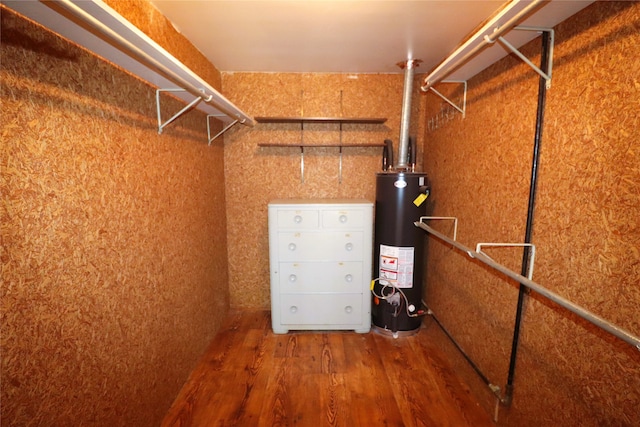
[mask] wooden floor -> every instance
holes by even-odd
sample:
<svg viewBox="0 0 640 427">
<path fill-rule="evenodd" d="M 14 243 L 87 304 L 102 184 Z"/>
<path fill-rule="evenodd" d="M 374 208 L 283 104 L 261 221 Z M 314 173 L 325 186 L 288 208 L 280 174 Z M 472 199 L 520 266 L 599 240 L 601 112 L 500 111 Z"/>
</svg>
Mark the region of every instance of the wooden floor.
<svg viewBox="0 0 640 427">
<path fill-rule="evenodd" d="M 473 399 L 467 387 L 460 382 L 438 350 L 425 339 L 423 334 L 395 339 L 378 333 L 358 334 L 354 332 L 291 332 L 285 335 L 276 335 L 271 331 L 269 311 L 232 313 L 174 403 L 163 422 L 162 426 L 310 426 L 314 427 L 327 426 L 371 427 L 384 426 L 493 426 L 490 417 Z"/>
</svg>

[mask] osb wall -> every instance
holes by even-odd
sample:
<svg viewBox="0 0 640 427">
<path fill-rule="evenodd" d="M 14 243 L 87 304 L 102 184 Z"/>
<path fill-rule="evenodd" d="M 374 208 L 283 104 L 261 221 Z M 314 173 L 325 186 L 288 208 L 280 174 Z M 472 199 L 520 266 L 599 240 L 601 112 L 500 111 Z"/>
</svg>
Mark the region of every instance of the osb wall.
<svg viewBox="0 0 640 427">
<path fill-rule="evenodd" d="M 533 280 L 638 336 L 640 332 L 640 150 L 639 88 L 640 64 L 640 2 L 598 2 L 556 27 L 552 86 L 548 92 L 542 141 L 533 240 L 537 248 Z M 434 214 L 459 217 L 458 240 L 471 249 L 479 242 L 523 242 L 533 148 L 538 76 L 512 55 L 469 81 L 467 118 L 441 112 L 441 99 L 427 94 L 424 164 L 433 181 Z M 640 401 L 640 352 L 542 297 L 533 294 L 526 299 L 511 408 L 499 408 L 498 425 L 518 426 L 601 425 L 637 426 Z M 426 302 L 493 383 L 503 388 L 506 382 L 518 286 L 437 240 L 429 239 Z M 434 324 L 430 322 L 426 332 L 449 352 L 458 369 L 473 386 L 474 392 L 483 398 L 487 411 L 494 412 L 496 400 Z M 514 249 L 485 249 L 491 257 L 520 273 L 522 251 Z M 535 63 L 540 63 L 540 37 L 523 49 Z M 435 223 L 442 232 L 452 233 L 451 223 Z M 455 97 L 457 88 L 441 86 Z"/>
<path fill-rule="evenodd" d="M 2 8 L 1 38 L 2 142 L 1 158 L 2 228 L 1 344 L 2 348 L 1 417 L 3 426 L 49 425 L 144 426 L 158 425 L 228 310 L 224 184 L 222 142 L 207 147 L 205 115 L 193 111 L 166 128 L 162 136 L 157 133 L 154 89 L 103 61 Z M 150 19 L 149 29 L 163 40 L 180 36 L 149 7 L 144 15 Z M 162 108 L 166 118 L 184 105 L 168 98 Z M 191 47 L 194 69 L 214 76 L 219 73 L 210 65 L 208 71 L 199 66 L 198 53 Z M 189 54 L 182 50 L 182 59 L 189 65 Z"/>
<path fill-rule="evenodd" d="M 342 175 L 340 180 L 338 148 L 304 148 L 304 183 L 301 176 L 301 148 L 260 147 L 259 143 L 298 143 L 331 144 L 340 142 L 340 126 L 336 124 L 306 124 L 302 133 L 300 124 L 257 124 L 253 129 L 237 128 L 229 132 L 225 138 L 225 165 L 231 305 L 237 307 L 270 308 L 267 209 L 269 201 L 279 198 L 364 198 L 374 202 L 375 194 L 375 174 L 381 170 L 382 148 L 343 148 Z M 387 123 L 367 125 L 343 124 L 342 142 L 353 144 L 383 143 L 384 139 L 392 139 L 397 154 L 400 125 L 404 77 L 400 69 L 398 74 L 372 74 L 368 75 L 330 74 L 223 73 L 223 92 L 245 111 L 254 116 L 289 117 L 352 117 L 387 118 Z M 419 114 L 413 114 L 410 134 L 416 136 L 420 153 L 424 124 Z M 413 101 L 414 111 L 419 111 L 422 100 L 417 93 Z"/>
</svg>

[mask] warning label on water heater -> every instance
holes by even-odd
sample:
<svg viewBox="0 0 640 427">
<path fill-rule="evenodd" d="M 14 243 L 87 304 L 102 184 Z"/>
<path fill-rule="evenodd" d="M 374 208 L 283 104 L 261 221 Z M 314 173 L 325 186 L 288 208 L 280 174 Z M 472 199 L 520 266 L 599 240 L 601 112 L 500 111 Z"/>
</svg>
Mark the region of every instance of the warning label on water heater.
<svg viewBox="0 0 640 427">
<path fill-rule="evenodd" d="M 385 279 L 391 282 L 399 288 L 413 288 L 414 247 L 397 247 L 384 245 L 380 245 L 379 276 L 381 279 Z"/>
</svg>

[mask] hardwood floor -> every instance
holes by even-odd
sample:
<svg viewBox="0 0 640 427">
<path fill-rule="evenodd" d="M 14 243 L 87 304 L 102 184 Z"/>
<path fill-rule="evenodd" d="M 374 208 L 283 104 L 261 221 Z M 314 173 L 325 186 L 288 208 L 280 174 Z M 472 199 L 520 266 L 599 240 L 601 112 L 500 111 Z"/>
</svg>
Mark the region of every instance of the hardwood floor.
<svg viewBox="0 0 640 427">
<path fill-rule="evenodd" d="M 403 426 L 409 427 L 428 426 L 493 426 L 491 418 L 473 399 L 467 387 L 459 381 L 437 349 L 418 334 L 396 339 L 376 333 L 360 334 L 353 332 L 293 332 L 278 336 L 271 331 L 269 311 L 242 311 L 231 313 L 227 323 L 218 334 L 165 417 L 162 427 L 207 426 L 348 426 L 352 427 Z"/>
</svg>

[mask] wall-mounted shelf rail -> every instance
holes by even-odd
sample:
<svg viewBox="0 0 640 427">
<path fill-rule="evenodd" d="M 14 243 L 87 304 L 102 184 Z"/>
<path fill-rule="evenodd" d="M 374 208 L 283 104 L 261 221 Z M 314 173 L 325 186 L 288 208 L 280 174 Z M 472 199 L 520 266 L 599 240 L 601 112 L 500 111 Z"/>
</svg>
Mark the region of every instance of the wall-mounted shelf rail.
<svg viewBox="0 0 640 427">
<path fill-rule="evenodd" d="M 362 118 L 354 117 L 350 118 L 330 117 L 255 117 L 255 121 L 259 123 L 325 123 L 329 124 L 331 123 L 354 124 L 382 124 L 386 122 L 387 118 Z"/>
<path fill-rule="evenodd" d="M 258 146 L 263 147 L 296 147 L 303 148 L 307 147 L 320 148 L 337 148 L 341 147 L 346 148 L 355 148 L 378 147 L 383 147 L 386 145 L 382 143 L 314 143 L 259 143 Z"/>
<path fill-rule="evenodd" d="M 518 24 L 548 3 L 542 0 L 514 0 L 506 6 L 454 52 L 437 66 L 424 80 L 421 90 L 425 92 L 431 91 L 440 97 L 458 111 L 465 117 L 466 109 L 466 79 L 457 83 L 465 82 L 463 108 L 457 105 L 435 89 L 434 85 L 440 82 L 446 82 L 442 80 L 463 66 L 487 47 L 498 42 L 528 65 L 545 80 L 547 89 L 551 86 L 553 55 L 554 33 L 553 29 L 549 27 L 545 28 L 534 26 L 518 26 Z M 502 36 L 510 30 L 548 33 L 550 38 L 550 45 L 549 60 L 545 71 L 535 65 L 519 51 L 516 47 Z M 431 126 L 432 129 L 438 126 Z"/>
<path fill-rule="evenodd" d="M 518 303 L 520 304 L 520 297 L 523 288 L 533 291 L 581 317 L 601 329 L 628 343 L 640 351 L 640 338 L 594 314 L 532 281 L 533 265 L 535 254 L 535 246 L 529 243 L 478 243 L 475 251 L 461 244 L 456 240 L 457 218 L 453 217 L 421 217 L 419 221 L 414 222 L 414 225 L 422 229 L 434 237 L 467 254 L 470 259 L 475 259 L 498 271 L 521 284 Z M 480 368 L 464 350 L 424 301 L 422 301 L 428 313 L 460 352 L 474 370 L 485 383 L 496 397 L 496 403 L 494 417 L 495 422 L 498 418 L 498 410 L 500 403 L 508 406 L 512 403 L 513 383 L 508 380 L 504 388 L 505 394 L 502 394 L 501 387 L 491 382 L 487 376 L 482 372 Z M 525 247 L 529 258 L 527 272 L 527 277 L 517 273 L 496 262 L 483 252 L 482 247 L 497 246 L 501 247 L 510 246 Z M 453 239 L 427 225 L 424 221 L 433 219 L 454 219 L 454 235 Z M 512 346 L 517 342 L 516 336 L 514 336 Z"/>
<path fill-rule="evenodd" d="M 486 255 L 481 251 L 474 251 L 441 233 L 424 223 L 422 218 L 413 224 L 435 237 L 453 246 L 459 250 L 466 253 L 469 257 L 477 260 L 500 272 L 523 285 L 529 289 L 541 295 L 588 321 L 601 329 L 611 334 L 633 346 L 640 351 L 640 338 L 594 314 L 583 308 L 549 290 L 544 287 L 496 262 Z"/>
<path fill-rule="evenodd" d="M 334 117 L 255 117 L 256 122 L 261 123 L 300 124 L 300 141 L 296 143 L 259 143 L 258 146 L 263 147 L 294 147 L 300 149 L 301 156 L 300 160 L 301 182 L 304 183 L 304 148 L 339 148 L 339 183 L 342 183 L 342 160 L 343 148 L 385 147 L 384 143 L 342 143 L 343 124 L 382 124 L 386 122 L 387 118 L 362 118 L 354 117 L 350 118 Z M 340 142 L 336 143 L 304 143 L 304 123 L 329 124 L 339 124 L 340 136 Z"/>
<path fill-rule="evenodd" d="M 342 183 L 342 172 L 343 168 L 342 163 L 343 148 L 360 148 L 375 147 L 384 148 L 386 144 L 378 143 L 363 144 L 353 143 L 336 143 L 320 144 L 298 143 L 259 143 L 258 147 L 292 147 L 300 149 L 300 160 L 301 182 L 304 183 L 304 148 L 339 148 L 339 183 Z"/>
<path fill-rule="evenodd" d="M 188 108 L 184 108 L 164 125 L 159 117 L 158 130 L 160 134 L 166 125 L 183 113 L 191 109 L 196 108 L 220 120 L 225 124 L 238 123 L 249 126 L 254 126 L 254 120 L 145 34 L 100 0 L 81 1 L 59 0 L 50 2 L 3 0 L 3 5 L 33 20 L 110 62 L 124 69 L 163 91 L 171 91 L 174 96 L 186 102 Z M 156 106 L 159 110 L 159 95 Z"/>
<path fill-rule="evenodd" d="M 421 89 L 426 92 L 435 84 L 448 76 L 448 75 L 468 61 L 489 45 L 493 43 L 503 34 L 512 29 L 537 9 L 543 5 L 544 0 L 513 0 L 494 16 L 463 44 L 444 60 L 424 79 L 424 83 Z"/>
</svg>

